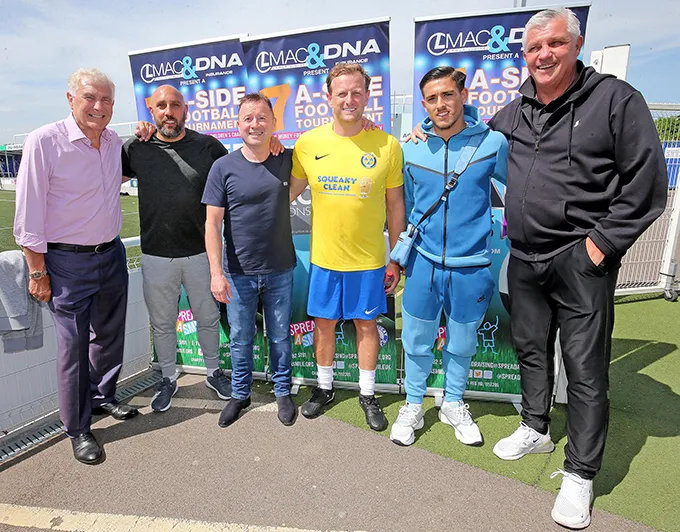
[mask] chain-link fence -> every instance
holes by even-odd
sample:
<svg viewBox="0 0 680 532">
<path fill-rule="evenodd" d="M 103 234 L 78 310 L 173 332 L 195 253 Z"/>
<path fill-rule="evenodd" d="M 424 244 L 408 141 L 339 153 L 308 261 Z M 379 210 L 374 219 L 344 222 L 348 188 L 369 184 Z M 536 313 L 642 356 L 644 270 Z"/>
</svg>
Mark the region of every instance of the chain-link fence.
<svg viewBox="0 0 680 532">
<path fill-rule="evenodd" d="M 680 198 L 676 193 L 680 168 L 680 104 L 648 104 L 654 119 L 665 154 L 669 178 L 668 199 L 665 211 L 639 239 L 632 247 L 624 258 L 618 280 L 617 294 L 625 294 L 664 291 L 665 298 L 673 301 L 678 297 L 676 271 L 680 251 L 677 247 L 680 209 Z"/>
</svg>

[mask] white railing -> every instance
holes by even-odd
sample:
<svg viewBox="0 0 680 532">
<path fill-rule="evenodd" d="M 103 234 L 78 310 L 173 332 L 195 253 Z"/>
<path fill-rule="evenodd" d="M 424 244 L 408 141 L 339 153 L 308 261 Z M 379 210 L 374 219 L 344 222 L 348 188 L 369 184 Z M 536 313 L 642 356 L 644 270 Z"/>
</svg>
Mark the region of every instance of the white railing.
<svg viewBox="0 0 680 532">
<path fill-rule="evenodd" d="M 48 309 L 43 308 L 43 348 L 10 354 L 4 353 L 4 349 L 0 341 L 0 443 L 4 436 L 58 410 L 58 395 L 56 373 L 56 357 L 57 349 L 55 328 L 51 314 Z M 150 328 L 147 309 L 143 298 L 141 269 L 135 268 L 130 270 L 125 335 L 124 362 L 120 380 L 125 379 L 147 369 L 151 360 Z M 122 240 L 127 247 L 139 245 L 139 237 Z"/>
</svg>

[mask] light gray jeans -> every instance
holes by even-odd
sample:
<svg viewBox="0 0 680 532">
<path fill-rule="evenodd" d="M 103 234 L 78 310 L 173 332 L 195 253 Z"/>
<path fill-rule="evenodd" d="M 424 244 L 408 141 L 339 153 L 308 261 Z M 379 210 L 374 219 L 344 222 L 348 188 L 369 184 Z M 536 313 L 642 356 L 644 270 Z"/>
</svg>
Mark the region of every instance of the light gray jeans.
<svg viewBox="0 0 680 532">
<path fill-rule="evenodd" d="M 206 365 L 207 374 L 211 375 L 219 366 L 219 313 L 217 304 L 211 293 L 209 264 L 206 252 L 188 257 L 170 258 L 142 254 L 143 293 L 149 315 L 155 350 L 163 376 L 174 379 L 176 371 L 177 340 L 176 325 L 178 317 L 178 306 L 183 284 L 194 318 L 197 322 L 197 335 Z"/>
</svg>

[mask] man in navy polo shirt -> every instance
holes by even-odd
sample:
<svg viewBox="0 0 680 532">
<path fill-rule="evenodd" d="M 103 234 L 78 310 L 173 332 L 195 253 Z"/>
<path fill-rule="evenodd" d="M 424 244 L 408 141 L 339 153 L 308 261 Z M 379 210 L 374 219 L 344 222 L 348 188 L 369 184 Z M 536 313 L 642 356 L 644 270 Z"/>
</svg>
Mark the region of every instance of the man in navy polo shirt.
<svg viewBox="0 0 680 532">
<path fill-rule="evenodd" d="M 285 425 L 293 425 L 298 411 L 290 396 L 292 352 L 290 335 L 293 289 L 293 270 L 296 262 L 290 225 L 289 202 L 289 182 L 292 164 L 292 153 L 289 149 L 277 157 L 270 154 L 270 143 L 276 123 L 271 103 L 268 98 L 257 92 L 243 97 L 239 106 L 238 126 L 244 145 L 241 149 L 221 158 L 214 163 L 209 174 L 202 200 L 207 206 L 206 247 L 210 264 L 211 290 L 216 300 L 227 304 L 231 341 L 232 371 L 232 398 L 219 416 L 219 426 L 226 427 L 235 422 L 241 411 L 250 405 L 253 362 L 253 344 L 256 332 L 256 319 L 258 300 L 262 300 L 269 341 L 269 351 L 279 420 Z M 222 243 L 222 227 L 224 222 L 224 249 Z"/>
</svg>

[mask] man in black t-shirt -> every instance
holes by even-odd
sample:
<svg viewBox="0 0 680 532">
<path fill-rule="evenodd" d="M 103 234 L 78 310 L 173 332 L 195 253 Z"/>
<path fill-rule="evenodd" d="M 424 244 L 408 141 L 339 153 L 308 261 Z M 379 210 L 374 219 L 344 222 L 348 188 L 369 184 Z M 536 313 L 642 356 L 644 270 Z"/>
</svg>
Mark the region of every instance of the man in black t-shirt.
<svg viewBox="0 0 680 532">
<path fill-rule="evenodd" d="M 255 335 L 258 298 L 262 301 L 269 343 L 269 356 L 278 408 L 278 419 L 285 425 L 293 425 L 298 410 L 290 397 L 292 354 L 290 331 L 293 290 L 293 271 L 296 259 L 291 234 L 289 203 L 289 185 L 292 163 L 292 153 L 290 149 L 277 156 L 271 156 L 269 147 L 276 122 L 270 101 L 260 93 L 245 95 L 239 106 L 238 126 L 244 145 L 241 149 L 219 159 L 210 170 L 202 201 L 207 205 L 206 245 L 210 266 L 212 295 L 218 300 L 227 304 L 231 338 L 232 376 L 232 398 L 219 417 L 219 426 L 226 427 L 236 421 L 240 412 L 250 404 L 253 363 L 253 344 Z M 224 221 L 224 252 L 222 244 L 222 226 Z"/>
<path fill-rule="evenodd" d="M 184 128 L 188 110 L 181 93 L 169 85 L 163 85 L 152 94 L 149 105 L 157 130 L 148 143 L 133 139 L 125 143 L 122 156 L 124 177 L 138 177 L 139 209 L 141 235 L 143 290 L 152 328 L 154 345 L 163 377 L 152 400 L 152 409 L 157 412 L 166 411 L 171 405 L 171 398 L 177 392 L 176 363 L 178 303 L 183 285 L 189 301 L 207 371 L 206 385 L 225 401 L 231 397 L 231 381 L 219 367 L 219 311 L 210 289 L 210 273 L 204 238 L 206 212 L 201 198 L 211 164 L 228 152 L 216 138 Z"/>
</svg>

